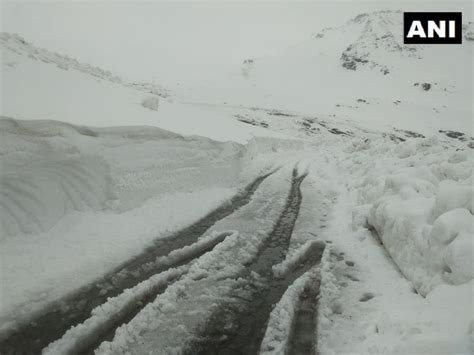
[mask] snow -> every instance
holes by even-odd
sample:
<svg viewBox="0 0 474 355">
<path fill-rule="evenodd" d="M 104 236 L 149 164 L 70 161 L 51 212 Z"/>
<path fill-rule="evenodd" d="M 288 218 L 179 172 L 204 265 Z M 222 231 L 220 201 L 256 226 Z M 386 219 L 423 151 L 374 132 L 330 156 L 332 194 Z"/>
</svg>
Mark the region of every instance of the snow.
<svg viewBox="0 0 474 355">
<path fill-rule="evenodd" d="M 200 258 L 191 266 L 189 272 L 180 280 L 169 286 L 165 292 L 144 308 L 140 312 L 133 320 L 117 329 L 114 339 L 110 342 L 105 342 L 96 350 L 96 354 L 120 354 L 129 352 L 137 354 L 155 351 L 166 353 L 180 353 L 193 338 L 193 332 L 201 327 L 219 302 L 228 298 L 230 290 L 241 282 L 237 277 L 258 252 L 258 248 L 273 227 L 274 221 L 280 214 L 284 206 L 290 183 L 292 165 L 282 168 L 264 180 L 250 203 L 228 217 L 215 224 L 206 234 L 228 230 L 238 230 L 239 233 L 228 237 L 211 251 Z M 206 293 L 201 292 L 205 289 Z"/>
<path fill-rule="evenodd" d="M 298 216 L 292 233 L 288 252 L 285 259 L 280 263 L 273 266 L 273 274 L 278 277 L 283 275 L 301 262 L 301 259 L 309 252 L 323 243 L 324 239 L 328 211 L 330 210 L 335 197 L 334 189 L 323 187 L 320 179 L 314 177 L 314 171 L 316 166 L 325 164 L 326 157 L 322 156 L 318 159 L 314 158 L 313 154 L 308 154 L 308 157 L 301 156 L 301 159 L 298 164 L 298 170 L 299 174 L 309 174 L 303 181 L 301 185 L 302 199 Z"/>
<path fill-rule="evenodd" d="M 55 64 L 65 62 L 64 58 L 58 55 L 44 54 L 44 50 L 35 47 L 27 43 L 22 45 L 16 37 L 0 32 L 0 47 L 2 51 L 2 103 L 0 109 L 2 115 L 19 119 L 41 119 L 56 120 L 73 124 L 95 127 L 126 126 L 154 126 L 185 135 L 199 135 L 221 141 L 231 141 L 244 143 L 256 136 L 284 136 L 277 133 L 237 121 L 231 116 L 218 114 L 210 107 L 175 102 L 171 96 L 161 99 L 158 110 L 150 110 L 142 106 L 142 102 L 150 97 L 149 91 L 155 91 L 147 86 L 127 84 L 120 80 L 111 80 L 103 75 L 104 70 L 86 65 L 69 65 L 71 70 L 62 70 Z M 30 56 L 30 52 L 43 54 L 41 56 Z M 42 60 L 43 56 L 48 57 L 47 61 Z M 84 74 L 84 66 L 88 70 Z M 16 47 L 20 44 L 21 50 Z"/>
<path fill-rule="evenodd" d="M 156 275 L 140 283 L 133 288 L 126 290 L 118 296 L 108 299 L 106 303 L 101 305 L 93 310 L 90 318 L 83 323 L 73 327 L 65 333 L 63 337 L 50 344 L 41 352 L 44 354 L 59 354 L 70 353 L 76 351 L 78 347 L 96 332 L 100 331 L 104 327 L 112 320 L 116 317 L 118 318 L 122 312 L 142 298 L 144 294 L 151 292 L 155 288 L 166 285 L 166 283 L 184 274 L 187 270 L 189 266 L 185 265 L 177 268 L 173 268 Z"/>
<path fill-rule="evenodd" d="M 50 344 L 43 352 L 43 354 L 63 354 L 78 351 L 77 347 L 84 343 L 86 339 L 92 337 L 94 333 L 106 327 L 109 322 L 112 322 L 122 314 L 126 314 L 127 308 L 133 307 L 133 304 L 139 301 L 159 287 L 164 286 L 169 282 L 185 274 L 189 269 L 189 264 L 175 268 L 171 268 L 161 273 L 154 275 L 150 278 L 125 291 L 118 296 L 108 299 L 106 303 L 102 304 L 92 311 L 91 317 L 81 324 L 73 327 L 60 339 Z M 210 235 L 199 238 L 197 242 L 193 244 L 174 251 L 167 256 L 159 257 L 155 262 L 156 264 L 169 265 L 190 256 L 193 252 L 214 244 L 224 236 L 228 237 L 234 235 L 238 232 L 229 231 L 221 233 L 214 233 Z"/>
<path fill-rule="evenodd" d="M 361 204 L 371 205 L 366 221 L 377 231 L 385 247 L 406 276 L 413 282 L 415 287 L 421 294 L 425 295 L 440 283 L 459 284 L 472 280 L 474 250 L 472 245 L 474 216 L 472 216 L 473 202 L 472 172 L 474 166 L 472 154 L 454 152 L 450 149 L 442 150 L 437 140 L 425 139 L 416 143 L 412 142 L 404 144 L 402 149 L 396 147 L 391 153 L 396 157 L 370 163 L 370 174 L 366 164 L 362 170 L 364 175 L 361 184 Z M 371 154 L 380 149 L 374 141 L 373 148 L 358 154 Z M 388 150 L 385 156 L 391 156 Z"/>
<path fill-rule="evenodd" d="M 6 331 L 75 289 L 94 280 L 132 256 L 138 254 L 158 238 L 166 237 L 196 220 L 226 201 L 261 173 L 273 168 L 276 162 L 283 164 L 302 144 L 298 141 L 279 141 L 272 138 L 254 139 L 246 147 L 232 142 L 220 143 L 197 137 L 183 137 L 154 127 L 97 128 L 78 126 L 52 121 L 25 121 L 1 119 L 1 142 L 1 219 L 0 250 L 2 262 L 1 283 L 10 287 L 2 289 L 0 316 L 2 320 L 2 331 Z M 273 161 L 272 156 L 279 156 L 278 160 Z"/>
<path fill-rule="evenodd" d="M 309 174 L 301 184 L 301 188 L 303 196 L 299 212 L 291 238 L 289 250 L 285 259 L 280 263 L 272 267 L 275 277 L 282 277 L 290 270 L 295 268 L 308 253 L 324 244 L 326 214 L 334 197 L 332 190 L 321 191 L 319 179 L 314 178 L 314 167 L 322 164 L 318 159 L 308 157 L 298 162 L 298 170 L 300 174 Z M 299 296 L 307 284 L 317 279 L 321 271 L 318 265 L 316 265 L 296 280 L 286 291 L 279 302 L 275 306 L 270 315 L 266 332 L 261 345 L 261 354 L 283 354 L 287 353 L 295 312 L 298 302 Z"/>
<path fill-rule="evenodd" d="M 322 263 L 318 349 L 325 354 L 349 352 L 362 353 L 416 353 L 422 354 L 443 353 L 472 354 L 472 321 L 473 277 L 472 273 L 473 245 L 471 202 L 468 185 L 472 175 L 472 155 L 430 138 L 395 144 L 388 141 L 371 139 L 363 142 L 355 141 L 346 146 L 345 153 L 350 152 L 349 156 L 339 156 L 338 168 L 351 173 L 351 180 L 338 180 L 337 171 L 330 168 L 324 170 L 333 173 L 333 187 L 338 193 L 338 201 L 332 213 L 325 236 L 333 242 L 326 248 Z M 367 229 L 374 226 L 377 235 Z"/>
<path fill-rule="evenodd" d="M 10 286 L 2 289 L 2 304 L 0 313 L 3 327 L 9 327 L 16 321 L 78 287 L 100 276 L 97 270 L 106 273 L 132 255 L 137 254 L 157 238 L 166 236 L 203 216 L 236 193 L 237 187 L 253 178 L 260 168 L 248 170 L 248 177 L 238 173 L 241 165 L 242 146 L 232 143 L 219 143 L 197 138 L 184 138 L 157 128 L 101 129 L 78 127 L 51 121 L 17 121 L 4 119 L 0 121 L 2 129 L 1 161 L 1 234 L 2 284 Z"/>
<path fill-rule="evenodd" d="M 331 119 L 344 120 L 369 130 L 388 132 L 394 128 L 434 135 L 440 130 L 451 130 L 465 133 L 472 136 L 472 85 L 471 74 L 473 69 L 472 42 L 465 40 L 461 46 L 408 46 L 402 44 L 403 12 L 381 11 L 371 13 L 336 27 L 324 29 L 321 37 L 314 36 L 292 46 L 280 53 L 253 59 L 251 67 L 244 63 L 245 75 L 239 70 L 206 90 L 200 88 L 199 92 L 179 90 L 181 95 L 192 95 L 195 101 L 214 101 L 218 98 L 229 103 L 301 112 L 308 116 L 329 115 Z M 359 64 L 356 70 L 349 70 L 343 67 L 342 55 L 348 51 L 352 57 L 368 60 L 367 64 Z M 413 84 L 432 83 L 432 89 L 426 92 Z M 390 74 L 384 75 L 381 70 L 387 68 Z"/>
<path fill-rule="evenodd" d="M 158 111 L 159 104 L 159 100 L 158 97 L 149 97 L 142 102 L 142 104 L 144 107 L 154 111 Z"/>
<path fill-rule="evenodd" d="M 318 350 L 321 354 L 474 353 L 474 317 L 472 310 L 474 295 L 474 164 L 472 150 L 472 77 L 472 41 L 445 51 L 442 46 L 403 46 L 395 34 L 401 29 L 400 12 L 379 12 L 359 16 L 342 26 L 328 29 L 278 55 L 254 59 L 244 67 L 245 75 L 237 74 L 212 87 L 176 88 L 172 92 L 154 84 L 132 84 L 107 71 L 33 46 L 17 36 L 0 33 L 2 52 L 2 94 L 0 128 L 0 231 L 1 285 L 0 332 L 7 331 L 65 295 L 90 282 L 140 252 L 158 238 L 167 237 L 221 205 L 261 174 L 272 171 L 247 205 L 212 226 L 199 241 L 156 261 L 165 265 L 181 259 L 203 245 L 211 245 L 225 233 L 227 238 L 189 265 L 158 274 L 95 309 L 91 317 L 48 347 L 47 353 L 67 352 L 111 319 L 144 292 L 179 278 L 131 321 L 117 329 L 113 340 L 100 345 L 97 354 L 181 352 L 194 338 L 217 305 L 230 297 L 230 291 L 243 282 L 238 276 L 255 257 L 286 203 L 293 167 L 307 176 L 301 185 L 303 199 L 285 260 L 272 268 L 277 277 L 294 267 L 314 245 L 327 244 L 321 263 L 293 283 L 272 311 L 262 348 L 262 353 L 285 353 L 297 300 L 306 282 L 320 272 L 321 285 L 318 303 Z"/>
<path fill-rule="evenodd" d="M 260 348 L 260 354 L 265 355 L 274 354 L 278 354 L 278 355 L 287 353 L 288 343 L 290 336 L 297 303 L 299 296 L 303 291 L 306 284 L 314 280 L 320 269 L 314 268 L 301 276 L 291 285 L 288 288 L 280 300 L 275 306 L 270 315 L 266 332 Z"/>
</svg>

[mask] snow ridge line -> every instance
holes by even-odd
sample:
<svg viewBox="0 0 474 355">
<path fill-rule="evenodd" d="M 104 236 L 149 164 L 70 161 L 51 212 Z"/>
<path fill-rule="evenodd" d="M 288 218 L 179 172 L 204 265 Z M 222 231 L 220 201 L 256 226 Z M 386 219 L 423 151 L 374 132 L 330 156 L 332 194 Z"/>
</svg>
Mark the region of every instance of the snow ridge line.
<svg viewBox="0 0 474 355">
<path fill-rule="evenodd" d="M 134 287 L 126 290 L 118 296 L 108 299 L 106 303 L 96 308 L 91 312 L 92 316 L 84 322 L 68 330 L 62 338 L 52 343 L 43 350 L 43 354 L 71 354 L 92 352 L 109 335 L 114 333 L 117 328 L 133 317 L 159 294 L 163 292 L 169 284 L 175 281 L 188 271 L 194 259 L 211 250 L 228 236 L 237 235 L 237 231 L 228 231 L 220 233 L 216 233 L 202 238 L 196 243 L 174 251 L 167 256 L 159 258 L 159 262 L 165 265 L 169 265 L 186 262 L 191 258 L 190 262 L 180 266 L 172 268 L 153 276 L 147 280 L 143 281 Z"/>
<path fill-rule="evenodd" d="M 153 275 L 164 271 L 162 263 L 156 263 L 157 259 L 170 253 L 174 250 L 183 248 L 193 242 L 195 238 L 202 235 L 214 224 L 249 203 L 254 193 L 265 179 L 276 172 L 280 168 L 276 168 L 269 172 L 256 178 L 228 202 L 219 207 L 191 225 L 166 238 L 157 240 L 155 244 L 142 254 L 126 262 L 96 282 L 83 287 L 64 299 L 52 303 L 50 307 L 35 315 L 26 322 L 0 335 L 0 353 L 38 353 L 50 343 L 58 339 L 70 328 L 85 321 L 90 315 L 92 310 L 102 304 L 110 297 L 117 296 L 125 290 L 134 286 L 139 282 L 148 279 Z"/>
<path fill-rule="evenodd" d="M 277 277 L 283 278 L 287 273 L 296 268 L 298 264 L 300 264 L 313 253 L 317 249 L 324 248 L 325 243 L 317 240 L 312 240 L 314 241 L 309 241 L 302 245 L 298 250 L 298 251 L 287 257 L 280 263 L 273 266 L 272 268 L 274 276 Z"/>
</svg>

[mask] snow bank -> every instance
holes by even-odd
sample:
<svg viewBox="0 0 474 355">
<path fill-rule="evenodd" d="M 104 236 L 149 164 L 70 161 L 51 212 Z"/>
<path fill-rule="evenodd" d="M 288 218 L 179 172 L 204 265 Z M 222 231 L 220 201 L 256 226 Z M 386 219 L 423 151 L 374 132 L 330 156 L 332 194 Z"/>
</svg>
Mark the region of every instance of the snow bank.
<svg viewBox="0 0 474 355">
<path fill-rule="evenodd" d="M 93 128 L 52 121 L 24 121 L 9 119 L 0 119 L 0 257 L 2 261 L 1 283 L 10 287 L 2 289 L 2 302 L 0 310 L 1 330 L 5 330 L 67 293 L 96 278 L 149 246 L 155 239 L 168 236 L 184 226 L 190 224 L 232 197 L 241 188 L 261 174 L 290 159 L 291 151 L 287 152 L 285 143 L 259 141 L 250 148 L 233 142 L 222 143 L 199 137 L 185 137 L 153 127 Z"/>
<path fill-rule="evenodd" d="M 385 158 L 378 160 L 368 173 L 369 162 L 363 169 L 367 174 L 360 184 L 360 204 L 371 206 L 366 221 L 375 229 L 388 252 L 406 276 L 421 294 L 426 295 L 436 286 L 443 283 L 457 285 L 470 281 L 474 278 L 474 234 L 473 199 L 474 195 L 473 176 L 473 157 L 470 152 L 460 151 L 441 146 L 438 141 L 431 139 L 419 140 L 389 148 L 374 144 L 366 153 L 373 156 L 385 150 Z M 355 160 L 360 153 L 355 153 Z"/>
<path fill-rule="evenodd" d="M 361 177 L 365 176 L 354 166 L 351 172 L 354 179 L 354 185 L 348 183 L 345 176 L 340 178 L 334 175 L 334 182 L 340 186 L 340 194 L 329 220 L 325 237 L 331 242 L 325 249 L 322 262 L 318 326 L 318 350 L 325 354 L 355 353 L 360 354 L 473 354 L 472 336 L 472 325 L 474 321 L 471 311 L 474 288 L 472 281 L 457 285 L 440 284 L 423 298 L 413 289 L 412 282 L 406 279 L 399 269 L 404 266 L 398 264 L 367 228 L 366 221 L 371 205 L 356 205 L 364 200 L 358 185 L 365 181 Z M 378 163 L 394 158 L 386 152 L 393 150 L 390 144 L 377 143 L 375 147 L 369 144 L 373 151 L 364 158 L 356 153 L 347 160 L 358 159 L 359 167 L 363 171 L 374 169 L 374 161 Z M 385 171 L 398 168 L 385 163 Z M 385 155 L 375 155 L 376 150 L 383 150 Z M 410 254 L 410 245 L 405 250 L 405 254 Z M 419 270 L 424 266 L 420 259 Z M 351 214 L 355 219 L 351 225 Z M 375 192 L 378 186 L 373 185 Z"/>
<path fill-rule="evenodd" d="M 32 234 L 47 231 L 57 223 L 60 219 L 73 210 L 80 211 L 87 209 L 97 212 L 106 207 L 106 201 L 113 197 L 111 190 L 109 167 L 103 160 L 96 156 L 84 156 L 70 159 L 57 159 L 45 157 L 41 160 L 37 160 L 10 173 L 2 174 L 0 181 L 0 240 L 8 236 L 13 236 L 19 234 Z"/>
<path fill-rule="evenodd" d="M 206 139 L 184 139 L 177 135 L 157 129 L 140 128 L 99 130 L 83 127 L 76 127 L 58 122 L 38 121 L 18 121 L 3 118 L 0 122 L 3 143 L 0 147 L 2 170 L 0 178 L 1 214 L 0 240 L 20 234 L 33 234 L 47 231 L 70 213 L 77 211 L 97 212 L 104 210 L 123 212 L 141 205 L 150 197 L 174 191 L 190 191 L 194 189 L 229 185 L 237 180 L 243 147 L 233 143 L 217 144 Z"/>
<path fill-rule="evenodd" d="M 6 329 L 22 318 L 68 292 L 94 279 L 146 248 L 154 239 L 166 236 L 201 217 L 237 192 L 237 187 L 247 183 L 261 172 L 262 167 L 248 167 L 248 176 L 241 176 L 244 146 L 234 143 L 217 143 L 205 138 L 187 138 L 152 127 L 137 127 L 100 129 L 77 126 L 53 121 L 21 121 L 10 119 L 0 119 L 0 257 L 2 261 L 1 284 L 10 286 L 2 289 L 2 302 L 0 310 L 2 329 Z"/>
</svg>

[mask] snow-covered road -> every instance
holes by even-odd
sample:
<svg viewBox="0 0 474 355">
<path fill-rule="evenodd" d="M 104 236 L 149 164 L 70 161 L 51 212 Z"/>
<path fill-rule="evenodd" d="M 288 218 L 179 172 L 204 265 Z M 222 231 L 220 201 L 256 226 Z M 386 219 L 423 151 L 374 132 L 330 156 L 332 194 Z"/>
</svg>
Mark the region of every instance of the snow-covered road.
<svg viewBox="0 0 474 355">
<path fill-rule="evenodd" d="M 158 353 L 168 353 L 179 347 L 179 352 L 208 354 L 217 353 L 258 353 L 267 328 L 268 321 L 274 305 L 278 303 L 289 286 L 304 273 L 312 269 L 311 283 L 305 282 L 314 302 L 318 289 L 317 276 L 314 269 L 321 257 L 324 243 L 313 243 L 301 253 L 287 262 L 287 268 L 279 272 L 274 267 L 285 260 L 299 212 L 302 196 L 300 186 L 307 173 L 293 164 L 288 164 L 258 177 L 231 199 L 196 222 L 167 238 L 157 240 L 152 247 L 101 278 L 52 304 L 38 316 L 21 325 L 0 342 L 0 348 L 4 354 L 33 353 L 60 354 L 69 353 L 93 353 L 97 347 L 99 353 L 115 353 L 125 351 L 144 353 L 142 347 L 160 349 Z M 305 313 L 304 317 L 311 319 L 313 326 L 308 328 L 298 326 L 303 320 L 295 322 L 299 332 L 292 332 L 289 341 L 294 349 L 303 346 L 314 348 L 315 342 L 307 343 L 307 339 L 314 339 L 314 334 L 308 337 L 298 334 L 309 329 L 315 330 L 315 314 Z M 137 334 L 145 338 L 155 327 L 149 323 L 163 322 L 168 334 L 143 342 L 136 338 Z M 166 314 L 174 309 L 172 318 Z"/>
</svg>

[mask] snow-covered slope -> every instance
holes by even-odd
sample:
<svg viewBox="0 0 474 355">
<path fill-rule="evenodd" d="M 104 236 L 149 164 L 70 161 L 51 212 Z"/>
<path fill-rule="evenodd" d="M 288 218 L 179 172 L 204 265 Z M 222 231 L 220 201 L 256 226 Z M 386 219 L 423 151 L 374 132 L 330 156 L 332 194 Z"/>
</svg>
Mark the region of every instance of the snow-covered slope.
<svg viewBox="0 0 474 355">
<path fill-rule="evenodd" d="M 472 51 L 472 23 L 464 24 L 464 39 L 462 45 L 403 45 L 403 12 L 381 11 L 357 16 L 341 26 L 326 29 L 278 54 L 245 60 L 239 73 L 239 80 L 234 76 L 235 85 L 226 94 L 220 93 L 229 102 L 241 101 L 253 105 L 299 111 L 308 114 L 333 114 L 338 118 L 348 119 L 369 129 L 388 131 L 392 127 L 409 130 L 428 135 L 437 134 L 439 130 L 460 131 L 472 137 L 472 77 L 466 73 L 472 73 L 474 62 Z M 215 91 L 208 96 L 216 96 Z"/>
<path fill-rule="evenodd" d="M 231 116 L 215 113 L 211 108 L 174 102 L 167 92 L 155 85 L 147 84 L 128 83 L 107 71 L 43 49 L 39 49 L 18 36 L 0 32 L 0 41 L 2 72 L 1 80 L 2 90 L 0 109 L 2 115 L 19 119 L 40 119 L 57 120 L 69 123 L 96 127 L 149 125 L 188 135 L 199 135 L 222 141 L 230 140 L 244 143 L 255 136 L 282 136 L 261 128 L 247 125 L 236 120 Z M 158 102 L 158 110 L 151 110 L 142 104 L 151 98 Z"/>
</svg>

